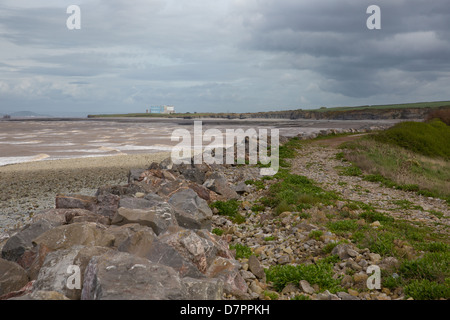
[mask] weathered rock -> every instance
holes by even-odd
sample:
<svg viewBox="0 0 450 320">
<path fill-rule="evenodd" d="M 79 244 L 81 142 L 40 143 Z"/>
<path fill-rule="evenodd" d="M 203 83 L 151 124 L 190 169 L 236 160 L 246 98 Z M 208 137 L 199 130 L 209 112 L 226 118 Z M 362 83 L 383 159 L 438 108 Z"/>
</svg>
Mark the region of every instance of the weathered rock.
<svg viewBox="0 0 450 320">
<path fill-rule="evenodd" d="M 146 171 L 143 169 L 130 169 L 128 173 L 128 182 L 129 184 L 135 181 L 141 181 L 141 174 Z"/>
<path fill-rule="evenodd" d="M 3 259 L 0 259 L 0 296 L 1 296 L 20 289 L 28 283 L 28 277 L 26 272 L 21 266 L 14 262 Z"/>
<path fill-rule="evenodd" d="M 120 251 L 127 252 L 141 257 L 145 257 L 151 249 L 154 241 L 156 241 L 157 237 L 154 231 L 149 227 L 143 226 L 134 232 L 133 232 L 124 240 L 118 245 L 117 249 Z"/>
<path fill-rule="evenodd" d="M 318 300 L 339 300 L 339 297 L 336 295 L 331 293 L 327 290 L 326 290 L 323 292 L 318 294 L 317 297 Z"/>
<path fill-rule="evenodd" d="M 201 198 L 191 189 L 184 189 L 175 193 L 170 197 L 169 202 L 175 209 L 175 215 L 179 225 L 189 229 L 211 229 L 211 224 L 212 212 L 205 200 Z"/>
<path fill-rule="evenodd" d="M 159 168 L 162 169 L 170 169 L 168 170 L 172 169 L 173 163 L 171 157 L 169 157 L 163 160 L 159 163 Z"/>
<path fill-rule="evenodd" d="M 298 287 L 294 284 L 292 283 L 288 283 L 283 289 L 281 293 L 284 294 L 286 294 L 298 292 L 300 291 Z"/>
<path fill-rule="evenodd" d="M 264 271 L 264 269 L 261 265 L 258 259 L 255 255 L 251 255 L 248 260 L 248 267 L 251 272 L 259 279 L 266 279 L 266 275 Z"/>
<path fill-rule="evenodd" d="M 69 248 L 76 245 L 95 246 L 103 246 L 107 247 L 113 245 L 115 238 L 106 231 L 106 227 L 102 225 L 90 222 L 84 223 L 72 223 L 74 224 L 60 226 L 47 231 L 36 238 L 33 242 L 36 245 L 44 245 L 52 250 L 57 250 Z"/>
<path fill-rule="evenodd" d="M 346 276 L 345 274 L 341 281 L 341 286 L 345 288 L 350 288 L 353 284 L 353 279 L 351 275 L 346 274 Z"/>
<path fill-rule="evenodd" d="M 138 209 L 119 208 L 117 212 L 112 221 L 112 224 L 118 225 L 122 225 L 132 223 L 138 223 L 142 225 L 151 227 L 156 234 L 160 234 L 167 230 L 169 226 L 177 226 L 177 221 L 175 218 L 175 214 L 174 210 L 170 204 L 166 203 L 159 203 L 159 204 L 144 210 Z M 143 199 L 135 199 L 138 200 L 143 200 L 149 202 L 151 202 L 147 200 Z"/>
<path fill-rule="evenodd" d="M 157 239 L 155 239 L 149 249 L 145 254 L 141 254 L 146 258 L 156 263 L 159 263 L 170 267 L 177 271 L 180 277 L 204 278 L 205 276 L 198 270 L 197 266 L 187 259 L 181 255 L 178 251 L 168 244 Z"/>
<path fill-rule="evenodd" d="M 195 183 L 192 182 L 188 184 L 189 188 L 196 192 L 199 197 L 207 201 L 211 201 L 211 197 L 210 190 L 202 185 Z"/>
<path fill-rule="evenodd" d="M 182 290 L 182 295 L 185 299 L 194 300 L 221 300 L 223 295 L 223 281 L 219 279 L 196 279 L 188 277 L 181 279 L 183 289 Z"/>
<path fill-rule="evenodd" d="M 34 281 L 30 281 L 24 286 L 18 290 L 9 292 L 9 293 L 2 295 L 0 295 L 0 300 L 17 300 L 21 299 L 22 296 L 25 296 L 31 293 L 33 288 Z"/>
<path fill-rule="evenodd" d="M 97 197 L 83 195 L 73 194 L 58 194 L 56 197 L 56 204 L 55 209 L 71 209 L 76 208 L 88 210 L 94 212 L 97 202 Z"/>
<path fill-rule="evenodd" d="M 314 288 L 310 285 L 308 281 L 304 280 L 300 280 L 299 285 L 303 292 L 309 294 L 313 294 L 315 292 Z"/>
<path fill-rule="evenodd" d="M 386 257 L 380 261 L 379 266 L 380 268 L 389 272 L 391 272 L 395 270 L 399 267 L 400 267 L 400 262 L 394 257 Z"/>
<path fill-rule="evenodd" d="M 119 206 L 120 196 L 109 193 L 103 193 L 97 196 L 97 202 L 95 208 L 95 213 L 96 213 L 107 218 L 112 219 L 117 211 Z"/>
<path fill-rule="evenodd" d="M 222 173 L 218 172 L 208 172 L 206 176 L 206 180 L 202 185 L 220 195 L 224 196 L 227 199 L 237 199 L 240 197 L 239 196 L 234 189 L 229 186 L 226 178 Z"/>
<path fill-rule="evenodd" d="M 8 239 L 2 249 L 2 258 L 8 260 L 17 262 L 27 250 L 31 250 L 33 246 L 32 242 L 34 238 L 35 238 L 49 230 L 51 230 L 54 226 L 52 223 L 44 219 L 43 219 L 36 222 L 26 226 L 20 230 L 17 234 Z"/>
<path fill-rule="evenodd" d="M 62 294 L 62 293 L 54 291 L 42 291 L 38 290 L 40 291 L 35 291 L 31 293 L 12 299 L 13 300 L 40 300 L 38 301 L 45 300 L 70 300 L 70 299 Z"/>
<path fill-rule="evenodd" d="M 34 291 L 38 290 L 47 291 L 56 291 L 73 300 L 79 300 L 81 296 L 81 291 L 84 278 L 84 273 L 87 266 L 92 257 L 104 254 L 113 249 L 95 246 L 90 247 L 78 246 L 74 246 L 68 249 L 58 250 L 47 254 L 44 263 L 41 268 L 34 286 Z M 73 275 L 76 276 L 72 270 L 68 269 L 69 266 L 77 266 L 79 269 L 79 287 L 77 288 L 76 280 L 69 278 Z"/>
<path fill-rule="evenodd" d="M 89 222 L 94 222 L 106 225 L 110 225 L 111 222 L 109 217 L 104 216 L 84 209 L 55 209 L 65 213 L 65 222 L 68 224 L 74 223 Z"/>
<path fill-rule="evenodd" d="M 79 298 L 81 292 L 81 288 L 78 289 L 74 288 L 70 288 L 67 286 L 68 278 L 72 273 L 67 272 L 69 266 L 74 264 L 74 259 L 78 254 L 82 247 L 83 246 L 75 246 L 70 249 L 60 250 L 47 254 L 43 265 L 40 270 L 36 281 L 33 287 L 34 291 L 38 290 L 49 291 L 56 291 L 65 295 L 71 299 L 75 299 Z"/>
<path fill-rule="evenodd" d="M 251 190 L 246 184 L 243 180 L 236 185 L 234 189 L 235 189 L 236 193 L 239 194 L 249 193 Z"/>
<path fill-rule="evenodd" d="M 154 205 L 150 200 L 145 199 L 145 194 L 143 198 L 127 197 L 123 197 L 120 199 L 119 206 L 120 208 L 139 209 L 146 209 Z"/>
<path fill-rule="evenodd" d="M 174 232 L 164 234 L 160 239 L 162 242 L 166 243 L 175 249 L 182 256 L 187 260 L 192 262 L 200 272 L 204 273 L 215 258 L 217 253 L 217 249 L 211 240 L 201 237 L 193 230 L 181 228 Z"/>
<path fill-rule="evenodd" d="M 338 292 L 337 295 L 341 300 L 360 300 L 360 298 L 354 296 L 348 293 L 344 292 Z"/>
<path fill-rule="evenodd" d="M 117 248 L 123 244 L 124 242 L 128 241 L 129 238 L 142 231 L 146 232 L 151 233 L 153 238 L 154 232 L 150 227 L 145 226 L 135 223 L 131 224 L 127 224 L 118 226 L 119 225 L 112 225 L 105 231 L 114 238 L 113 247 Z"/>
<path fill-rule="evenodd" d="M 176 271 L 167 266 L 152 262 L 150 260 L 132 255 L 124 252 L 110 252 L 103 255 L 92 258 L 86 270 L 81 297 L 82 300 L 170 300 L 179 300 L 183 298 L 183 285 Z"/>
<path fill-rule="evenodd" d="M 334 247 L 331 253 L 331 254 L 335 255 L 337 254 L 341 260 L 344 260 L 350 258 L 350 254 L 348 253 L 348 249 L 351 249 L 351 246 L 347 244 L 339 244 L 335 247 Z"/>
<path fill-rule="evenodd" d="M 32 224 L 41 220 L 45 220 L 49 222 L 53 226 L 58 226 L 66 223 L 65 215 L 67 210 L 73 210 L 71 209 L 47 209 L 49 210 L 44 210 L 34 215 L 31 221 Z"/>
<path fill-rule="evenodd" d="M 224 292 L 230 294 L 234 295 L 241 299 L 247 299 L 249 298 L 247 293 L 248 287 L 245 281 L 242 277 L 239 271 L 241 265 L 235 260 L 228 259 L 221 257 L 216 257 L 216 259 L 211 263 L 206 272 L 206 275 L 210 278 L 218 278 L 224 280 Z"/>
<path fill-rule="evenodd" d="M 185 178 L 186 179 L 198 184 L 202 185 L 205 181 L 205 173 L 203 170 L 193 167 L 195 168 L 188 168 L 190 169 L 183 170 L 182 174 Z"/>
</svg>

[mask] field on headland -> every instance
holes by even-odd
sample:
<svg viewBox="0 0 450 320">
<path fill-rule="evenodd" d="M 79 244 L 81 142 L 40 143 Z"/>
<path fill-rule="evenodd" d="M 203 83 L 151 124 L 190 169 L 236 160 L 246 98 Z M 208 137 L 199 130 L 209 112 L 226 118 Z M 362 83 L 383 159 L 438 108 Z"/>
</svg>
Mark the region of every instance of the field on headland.
<svg viewBox="0 0 450 320">
<path fill-rule="evenodd" d="M 332 119 L 351 117 L 353 113 L 358 113 L 357 118 L 362 111 L 364 113 L 360 119 L 383 118 L 393 118 L 410 117 L 423 118 L 429 112 L 435 109 L 446 109 L 450 108 L 450 101 L 436 101 L 434 102 L 425 102 L 398 104 L 380 105 L 372 105 L 348 107 L 323 107 L 316 109 L 304 109 L 266 112 L 248 113 L 201 113 L 193 112 L 169 114 L 136 113 L 120 114 L 94 114 L 87 117 L 92 118 L 131 117 L 143 117 L 156 118 L 160 117 L 167 118 L 261 118 L 284 118 L 299 119 L 303 118 Z M 408 109 L 412 110 L 408 114 Z"/>
</svg>

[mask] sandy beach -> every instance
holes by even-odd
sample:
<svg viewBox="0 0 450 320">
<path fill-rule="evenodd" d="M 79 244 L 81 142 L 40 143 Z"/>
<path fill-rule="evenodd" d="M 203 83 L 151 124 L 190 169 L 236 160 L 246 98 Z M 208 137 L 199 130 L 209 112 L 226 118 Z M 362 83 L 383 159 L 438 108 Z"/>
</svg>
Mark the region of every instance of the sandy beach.
<svg viewBox="0 0 450 320">
<path fill-rule="evenodd" d="M 10 228 L 25 223 L 35 213 L 41 210 L 54 207 L 54 200 L 57 193 L 77 193 L 89 195 L 93 195 L 100 186 L 111 184 L 122 184 L 127 182 L 127 173 L 132 168 L 146 168 L 153 162 L 159 162 L 168 157 L 171 153 L 158 153 L 126 155 L 57 160 L 44 160 L 4 166 L 0 167 L 0 232 L 5 231 Z"/>
</svg>

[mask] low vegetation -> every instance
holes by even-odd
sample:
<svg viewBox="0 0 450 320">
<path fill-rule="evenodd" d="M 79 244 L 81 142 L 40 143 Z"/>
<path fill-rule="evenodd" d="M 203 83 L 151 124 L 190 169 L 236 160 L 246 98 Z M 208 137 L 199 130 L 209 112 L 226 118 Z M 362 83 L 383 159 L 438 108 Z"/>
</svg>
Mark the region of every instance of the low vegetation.
<svg viewBox="0 0 450 320">
<path fill-rule="evenodd" d="M 439 120 L 433 120 L 429 123 L 409 122 L 401 123 L 387 130 L 376 133 L 344 145 L 345 157 L 355 166 L 361 169 L 365 175 L 364 180 L 380 183 L 385 186 L 403 190 L 417 192 L 425 196 L 438 197 L 450 201 L 450 127 Z"/>
</svg>

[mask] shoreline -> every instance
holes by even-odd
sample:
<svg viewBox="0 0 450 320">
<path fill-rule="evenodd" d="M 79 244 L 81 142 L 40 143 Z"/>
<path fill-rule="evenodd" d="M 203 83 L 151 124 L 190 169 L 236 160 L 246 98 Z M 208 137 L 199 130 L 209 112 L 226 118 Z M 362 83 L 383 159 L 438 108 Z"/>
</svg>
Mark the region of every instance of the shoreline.
<svg viewBox="0 0 450 320">
<path fill-rule="evenodd" d="M 171 155 L 167 151 L 158 153 L 153 153 L 82 158 L 77 158 L 53 160 L 45 160 L 13 164 L 0 167 L 0 233 L 8 231 L 26 223 L 33 214 L 46 209 L 54 208 L 56 193 L 76 193 L 88 195 L 93 195 L 100 186 L 111 184 L 122 184 L 127 182 L 128 171 L 133 168 L 146 168 L 153 162 L 159 162 Z"/>
</svg>

